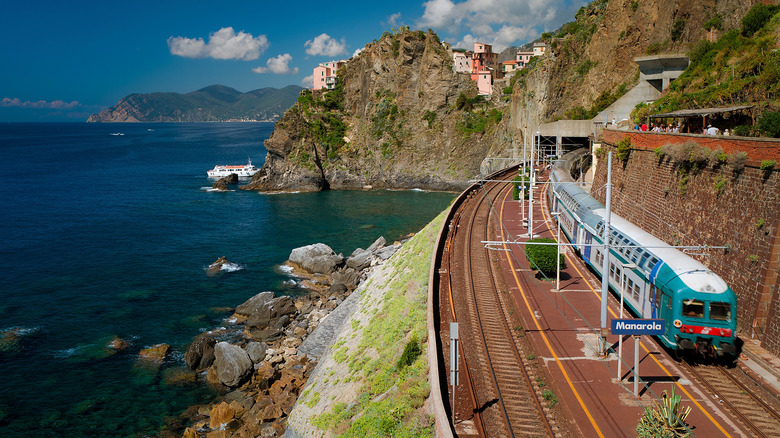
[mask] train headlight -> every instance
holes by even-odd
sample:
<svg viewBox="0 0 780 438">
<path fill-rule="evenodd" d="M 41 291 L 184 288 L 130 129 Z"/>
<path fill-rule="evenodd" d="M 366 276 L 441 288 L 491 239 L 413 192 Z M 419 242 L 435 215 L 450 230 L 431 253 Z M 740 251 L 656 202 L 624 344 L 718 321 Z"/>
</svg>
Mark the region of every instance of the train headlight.
<svg viewBox="0 0 780 438">
<path fill-rule="evenodd" d="M 682 324 L 681 320 L 677 319 L 675 320 L 674 320 L 673 324 L 675 328 L 679 328 L 683 325 Z"/>
</svg>

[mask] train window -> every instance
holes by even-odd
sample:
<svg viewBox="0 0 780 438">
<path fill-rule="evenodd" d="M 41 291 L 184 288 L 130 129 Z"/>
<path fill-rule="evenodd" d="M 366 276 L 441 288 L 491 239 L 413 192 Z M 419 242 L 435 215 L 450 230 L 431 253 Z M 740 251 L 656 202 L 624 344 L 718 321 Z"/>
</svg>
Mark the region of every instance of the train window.
<svg viewBox="0 0 780 438">
<path fill-rule="evenodd" d="M 640 266 L 644 265 L 645 261 L 649 258 L 649 254 L 643 251 L 640 262 L 639 261 L 638 266 Z"/>
<path fill-rule="evenodd" d="M 634 284 L 633 289 L 633 295 L 635 300 L 638 301 L 639 299 L 640 292 L 640 288 L 638 284 Z"/>
<path fill-rule="evenodd" d="M 731 319 L 731 308 L 729 303 L 719 302 L 711 302 L 710 305 L 710 317 L 711 319 L 727 321 Z"/>
<path fill-rule="evenodd" d="M 691 317 L 700 318 L 704 318 L 704 302 L 699 300 L 693 299 L 688 300 L 683 300 L 682 312 L 684 316 Z"/>
</svg>

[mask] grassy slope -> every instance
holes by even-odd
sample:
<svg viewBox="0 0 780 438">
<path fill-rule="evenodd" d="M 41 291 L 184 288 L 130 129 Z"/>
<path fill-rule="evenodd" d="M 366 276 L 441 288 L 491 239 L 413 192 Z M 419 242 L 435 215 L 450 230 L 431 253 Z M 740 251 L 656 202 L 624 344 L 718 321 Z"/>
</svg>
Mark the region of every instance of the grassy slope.
<svg viewBox="0 0 780 438">
<path fill-rule="evenodd" d="M 316 373 L 309 381 L 290 418 L 289 424 L 299 432 L 312 436 L 370 437 L 375 436 L 411 437 L 432 436 L 434 431 L 434 420 L 423 406 L 430 392 L 428 380 L 426 313 L 428 276 L 434 243 L 444 217 L 442 213 L 409 241 L 387 262 L 375 271 L 360 291 L 361 295 L 359 304 L 346 327 L 329 351 L 321 360 Z M 420 341 L 421 352 L 411 364 L 399 369 L 398 360 L 412 337 Z"/>
</svg>

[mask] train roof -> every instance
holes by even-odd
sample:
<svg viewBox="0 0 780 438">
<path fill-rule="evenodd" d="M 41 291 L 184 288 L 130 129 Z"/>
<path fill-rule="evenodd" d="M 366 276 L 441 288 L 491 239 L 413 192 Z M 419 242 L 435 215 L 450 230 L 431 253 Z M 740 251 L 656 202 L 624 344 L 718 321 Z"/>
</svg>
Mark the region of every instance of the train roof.
<svg viewBox="0 0 780 438">
<path fill-rule="evenodd" d="M 623 218 L 613 213 L 610 217 L 610 228 L 618 231 L 649 252 L 655 255 L 671 269 L 674 273 L 685 285 L 694 290 L 707 293 L 721 293 L 727 290 L 728 286 L 724 280 L 714 273 L 702 263 L 642 229 Z M 607 210 L 603 207 L 592 211 L 593 214 L 603 220 Z"/>
<path fill-rule="evenodd" d="M 656 257 L 664 263 L 673 271 L 674 276 L 665 281 L 666 283 L 678 277 L 688 287 L 694 290 L 707 293 L 721 293 L 728 289 L 726 282 L 700 262 L 623 218 L 613 212 L 610 217 L 610 228 L 620 234 L 620 240 L 627 238 L 634 244 Z M 554 183 L 555 190 L 566 205 L 578 215 L 580 220 L 587 225 L 595 232 L 603 222 L 606 212 L 605 206 L 599 202 L 574 182 L 569 173 L 572 161 L 584 154 L 579 150 L 564 156 L 562 160 L 558 161 L 551 174 L 551 179 Z M 664 282 L 663 278 L 658 280 Z"/>
</svg>

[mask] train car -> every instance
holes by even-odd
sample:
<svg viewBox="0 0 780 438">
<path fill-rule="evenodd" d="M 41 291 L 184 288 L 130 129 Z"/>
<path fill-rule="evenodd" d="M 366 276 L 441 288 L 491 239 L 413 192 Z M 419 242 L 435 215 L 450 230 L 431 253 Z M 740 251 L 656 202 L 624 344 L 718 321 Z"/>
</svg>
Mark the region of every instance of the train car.
<svg viewBox="0 0 780 438">
<path fill-rule="evenodd" d="M 659 318 L 665 320 L 665 333 L 658 338 L 667 347 L 680 353 L 695 352 L 707 357 L 733 357 L 736 351 L 736 295 L 726 282 L 698 261 L 613 213 L 610 218 L 609 255 L 609 272 L 602 273 L 605 217 L 606 209 L 579 186 L 571 176 L 571 163 L 588 152 L 580 150 L 564 155 L 551 170 L 548 198 L 552 212 L 562 212 L 558 216 L 562 231 L 572 244 L 576 254 L 580 257 L 600 276 L 607 276 L 610 288 L 618 297 L 622 286 L 624 290 L 624 302 L 635 315 L 642 318 Z"/>
</svg>

